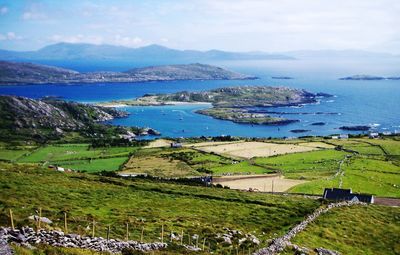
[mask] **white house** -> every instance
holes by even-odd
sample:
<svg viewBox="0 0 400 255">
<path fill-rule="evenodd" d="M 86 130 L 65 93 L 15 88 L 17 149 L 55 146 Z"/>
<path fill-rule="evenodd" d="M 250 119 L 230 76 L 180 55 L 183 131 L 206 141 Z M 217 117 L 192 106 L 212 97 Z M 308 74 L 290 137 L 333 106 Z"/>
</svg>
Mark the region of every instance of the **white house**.
<svg viewBox="0 0 400 255">
<path fill-rule="evenodd" d="M 374 139 L 379 138 L 379 133 L 375 132 L 373 132 L 369 134 L 369 138 Z"/>
</svg>

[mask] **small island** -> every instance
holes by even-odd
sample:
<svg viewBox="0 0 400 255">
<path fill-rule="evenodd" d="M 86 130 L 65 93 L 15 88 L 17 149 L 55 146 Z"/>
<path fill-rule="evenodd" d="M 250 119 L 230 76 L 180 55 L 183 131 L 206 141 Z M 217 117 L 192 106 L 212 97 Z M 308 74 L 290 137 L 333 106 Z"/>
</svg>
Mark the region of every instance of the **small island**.
<svg viewBox="0 0 400 255">
<path fill-rule="evenodd" d="M 256 77 L 231 71 L 215 66 L 196 63 L 194 64 L 175 65 L 153 66 L 140 68 L 136 68 L 122 72 L 93 72 L 81 73 L 73 70 L 50 66 L 28 63 L 20 63 L 4 61 L 0 61 L 0 85 L 50 84 L 64 84 L 87 83 L 110 83 L 114 82 L 125 83 L 160 81 L 195 80 L 241 80 L 258 79 Z"/>
<path fill-rule="evenodd" d="M 364 75 L 355 75 L 351 76 L 345 77 L 338 79 L 341 80 L 363 80 L 367 81 L 372 80 L 400 80 L 400 77 L 384 77 L 380 76 Z"/>
<path fill-rule="evenodd" d="M 338 129 L 344 130 L 351 131 L 368 131 L 372 128 L 369 126 L 361 125 L 358 125 L 354 126 L 343 126 Z"/>
<path fill-rule="evenodd" d="M 275 79 L 288 80 L 295 79 L 293 77 L 285 76 L 273 76 L 270 78 Z"/>
<path fill-rule="evenodd" d="M 227 120 L 238 123 L 266 125 L 283 125 L 299 121 L 297 120 L 271 116 L 268 112 L 260 113 L 254 112 L 254 107 L 266 107 L 295 106 L 317 102 L 317 99 L 323 96 L 332 96 L 324 93 L 313 94 L 307 91 L 285 87 L 255 86 L 240 86 L 238 87 L 227 87 L 199 92 L 189 92 L 185 91 L 169 94 L 145 95 L 139 98 L 131 100 L 115 101 L 99 104 L 102 106 L 115 106 L 119 105 L 142 106 L 156 106 L 180 104 L 186 103 L 195 104 L 207 104 L 212 107 L 195 111 L 197 113 L 209 116 L 218 119 Z"/>
<path fill-rule="evenodd" d="M 295 133 L 302 133 L 309 132 L 312 130 L 300 129 L 293 129 L 295 130 L 290 130 L 290 132 Z"/>
</svg>

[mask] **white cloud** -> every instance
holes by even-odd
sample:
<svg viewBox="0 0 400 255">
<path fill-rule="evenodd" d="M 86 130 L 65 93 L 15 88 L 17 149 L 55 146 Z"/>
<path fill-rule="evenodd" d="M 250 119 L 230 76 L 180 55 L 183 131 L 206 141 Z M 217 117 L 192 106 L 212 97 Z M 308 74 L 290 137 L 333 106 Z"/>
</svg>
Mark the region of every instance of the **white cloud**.
<svg viewBox="0 0 400 255">
<path fill-rule="evenodd" d="M 116 35 L 111 43 L 117 45 L 129 47 L 136 47 L 144 44 L 144 40 L 142 38 L 138 37 L 121 36 L 120 34 Z"/>
<path fill-rule="evenodd" d="M 79 34 L 75 35 L 67 36 L 56 34 L 48 38 L 52 43 L 62 42 L 73 43 L 83 43 L 100 44 L 104 43 L 104 41 L 103 37 L 100 36 L 86 35 Z"/>
<path fill-rule="evenodd" d="M 4 15 L 8 13 L 9 10 L 7 6 L 1 6 L 0 9 L 0 15 Z"/>
<path fill-rule="evenodd" d="M 399 39 L 400 31 L 400 0 L 337 0 L 333 1 L 313 0 L 240 0 L 136 1 L 111 1 L 79 0 L 69 4 L 57 5 L 42 1 L 27 1 L 19 16 L 25 20 L 40 20 L 40 22 L 30 22 L 10 23 L 9 26 L 19 27 L 26 37 L 49 39 L 53 42 L 57 41 L 103 43 L 135 47 L 153 43 L 160 43 L 171 47 L 183 49 L 200 49 L 205 50 L 213 48 L 238 51 L 285 51 L 307 49 L 373 49 L 379 51 L 395 51 L 400 53 Z"/>
<path fill-rule="evenodd" d="M 21 36 L 17 35 L 13 32 L 9 32 L 5 34 L 0 34 L 0 41 L 10 41 L 21 40 L 24 38 Z"/>
<path fill-rule="evenodd" d="M 34 3 L 26 6 L 24 11 L 22 13 L 21 18 L 24 20 L 44 20 L 48 18 L 47 14 L 44 11 L 45 9 L 43 4 L 38 3 Z"/>
</svg>

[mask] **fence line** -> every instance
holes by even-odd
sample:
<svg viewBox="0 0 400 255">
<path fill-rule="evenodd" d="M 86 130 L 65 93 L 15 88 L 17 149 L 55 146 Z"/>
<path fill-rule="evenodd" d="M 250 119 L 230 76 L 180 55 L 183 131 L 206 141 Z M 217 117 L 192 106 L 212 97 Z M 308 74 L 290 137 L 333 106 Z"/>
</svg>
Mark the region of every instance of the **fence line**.
<svg viewBox="0 0 400 255">
<path fill-rule="evenodd" d="M 46 217 L 46 210 L 41 207 L 37 210 L 33 210 L 32 213 L 26 212 L 15 214 L 12 208 L 8 208 L 9 216 L 8 214 L 10 229 L 16 229 L 16 227 L 33 226 L 37 234 L 42 230 L 62 230 L 66 234 L 76 234 L 93 238 L 98 237 L 105 236 L 107 241 L 113 240 L 130 241 L 137 240 L 141 243 L 156 243 L 158 242 L 183 246 L 190 250 L 217 251 L 227 250 L 232 247 L 232 252 L 245 255 L 247 249 L 252 250 L 257 249 L 258 245 L 252 243 L 238 244 L 235 240 L 239 237 L 232 237 L 232 243 L 227 245 L 217 241 L 218 237 L 211 233 L 201 236 L 201 233 L 185 230 L 181 227 L 174 231 L 173 226 L 162 221 L 156 224 L 152 223 L 148 226 L 150 231 L 146 231 L 146 225 L 143 221 L 138 219 L 133 223 L 129 218 L 124 222 L 117 225 L 106 221 L 101 222 L 92 216 L 85 216 L 86 220 L 65 210 L 57 212 L 49 211 L 53 214 L 52 219 Z M 171 236 L 166 238 L 166 234 Z"/>
</svg>

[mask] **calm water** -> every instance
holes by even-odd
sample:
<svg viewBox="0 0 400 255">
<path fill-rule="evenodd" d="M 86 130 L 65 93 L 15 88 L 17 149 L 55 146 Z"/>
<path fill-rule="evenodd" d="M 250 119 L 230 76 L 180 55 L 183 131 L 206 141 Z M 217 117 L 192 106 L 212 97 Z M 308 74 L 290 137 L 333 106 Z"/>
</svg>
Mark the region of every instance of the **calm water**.
<svg viewBox="0 0 400 255">
<path fill-rule="evenodd" d="M 158 82 L 127 84 L 52 85 L 20 86 L 10 86 L 0 87 L 0 94 L 20 95 L 35 98 L 40 98 L 44 96 L 59 96 L 65 99 L 89 103 L 110 100 L 135 98 L 147 93 L 170 93 L 184 90 L 193 91 L 205 90 L 223 86 L 258 85 L 286 86 L 305 89 L 311 92 L 326 92 L 336 96 L 332 98 L 322 99 L 320 103 L 296 108 L 289 107 L 269 108 L 268 110 L 282 113 L 274 115 L 294 119 L 299 119 L 300 122 L 284 126 L 265 126 L 238 124 L 227 121 L 222 121 L 194 113 L 197 110 L 208 106 L 200 105 L 187 105 L 156 107 L 129 107 L 123 108 L 131 113 L 129 118 L 113 120 L 113 124 L 131 126 L 148 126 L 159 130 L 163 136 L 176 137 L 229 135 L 253 137 L 286 137 L 306 135 L 326 135 L 343 132 L 337 128 L 344 125 L 370 125 L 379 131 L 389 131 L 400 130 L 400 81 L 341 81 L 336 78 L 354 74 L 363 73 L 379 75 L 400 75 L 399 63 L 383 63 L 371 65 L 364 63 L 316 63 L 300 61 L 276 61 L 242 62 L 218 63 L 223 66 L 250 74 L 256 75 L 262 79 L 249 81 L 196 81 Z M 277 75 L 294 76 L 294 80 L 274 80 L 268 77 Z M 289 131 L 294 129 L 305 129 L 311 131 L 304 133 L 296 134 Z M 326 126 L 312 126 L 313 122 L 325 122 Z"/>
</svg>

